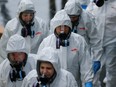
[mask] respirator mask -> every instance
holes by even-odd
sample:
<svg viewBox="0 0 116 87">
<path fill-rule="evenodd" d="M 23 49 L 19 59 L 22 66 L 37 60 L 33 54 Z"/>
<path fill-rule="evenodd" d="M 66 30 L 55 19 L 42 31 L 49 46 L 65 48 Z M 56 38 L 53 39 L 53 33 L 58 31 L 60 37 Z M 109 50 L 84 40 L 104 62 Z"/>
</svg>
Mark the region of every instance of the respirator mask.
<svg viewBox="0 0 116 87">
<path fill-rule="evenodd" d="M 19 62 L 11 60 L 10 56 L 10 52 L 8 55 L 9 62 L 10 60 L 11 72 L 10 70 L 9 75 L 11 82 L 15 82 L 16 80 L 21 81 L 22 81 L 26 74 L 24 70 L 23 72 L 23 67 L 25 66 L 27 59 L 27 54 L 25 52 L 26 58 L 21 62 Z"/>
<path fill-rule="evenodd" d="M 70 19 L 72 17 L 77 17 L 77 20 L 75 20 L 72 18 L 71 24 L 72 22 L 72 27 L 71 31 L 75 33 L 79 32 L 77 31 L 77 27 L 79 24 L 80 15 L 76 16 L 70 16 Z"/>
<path fill-rule="evenodd" d="M 58 35 L 55 29 L 54 33 L 57 39 L 56 40 L 56 49 L 60 49 L 60 46 L 66 47 L 69 46 L 69 38 L 71 33 L 71 29 L 70 28 L 67 34 L 64 30 L 64 26 L 61 26 L 61 29 L 59 34 Z"/>
</svg>

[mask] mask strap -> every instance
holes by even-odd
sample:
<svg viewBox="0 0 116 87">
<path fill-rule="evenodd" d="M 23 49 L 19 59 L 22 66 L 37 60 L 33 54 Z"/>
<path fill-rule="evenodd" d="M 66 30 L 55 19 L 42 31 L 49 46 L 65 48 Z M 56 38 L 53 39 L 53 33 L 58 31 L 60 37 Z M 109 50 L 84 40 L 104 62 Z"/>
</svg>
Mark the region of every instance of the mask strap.
<svg viewBox="0 0 116 87">
<path fill-rule="evenodd" d="M 56 43 L 56 49 L 60 49 L 60 40 L 61 39 L 57 38 Z"/>
<path fill-rule="evenodd" d="M 23 80 L 22 73 L 22 71 L 19 71 L 20 80 Z"/>
<path fill-rule="evenodd" d="M 78 31 L 77 30 L 77 26 L 73 26 L 75 27 L 72 29 L 72 32 L 77 33 Z"/>
</svg>

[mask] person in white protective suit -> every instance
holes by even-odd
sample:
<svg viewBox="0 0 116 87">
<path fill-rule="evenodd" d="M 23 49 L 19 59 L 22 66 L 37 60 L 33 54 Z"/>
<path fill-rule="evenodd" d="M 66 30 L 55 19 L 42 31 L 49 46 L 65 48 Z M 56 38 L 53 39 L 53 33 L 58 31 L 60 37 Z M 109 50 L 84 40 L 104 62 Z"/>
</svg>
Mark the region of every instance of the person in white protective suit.
<svg viewBox="0 0 116 87">
<path fill-rule="evenodd" d="M 96 13 L 98 13 L 94 16 L 96 16 L 96 22 L 98 26 L 97 27 L 101 33 L 102 42 L 103 46 L 104 54 L 104 60 L 102 61 L 103 65 L 105 61 L 106 73 L 106 79 L 107 79 L 106 83 L 106 87 L 115 87 L 116 85 L 116 14 L 115 16 L 116 12 L 116 0 L 96 0 L 94 1 L 99 8 L 98 9 Z M 97 5 L 98 1 L 102 1 L 103 3 L 104 4 L 100 7 Z"/>
<path fill-rule="evenodd" d="M 40 44 L 43 39 L 44 38 L 46 37 L 49 31 L 49 30 L 46 24 L 42 19 L 35 16 L 35 10 L 34 5 L 31 0 L 21 0 L 18 7 L 17 16 L 8 22 L 5 27 L 3 35 L 1 38 L 0 47 L 0 62 L 6 58 L 6 50 L 5 52 L 7 42 L 10 36 L 17 33 L 17 34 L 21 35 L 26 39 L 27 45 L 29 48 L 30 52 L 36 54 L 37 52 L 37 50 Z"/>
<path fill-rule="evenodd" d="M 73 74 L 61 68 L 61 66 L 58 54 L 56 50 L 51 47 L 47 47 L 43 49 L 42 49 L 38 56 L 36 67 L 36 70 L 33 70 L 24 78 L 23 82 L 22 87 L 78 87 L 75 79 L 73 75 L 71 75 Z"/>
<path fill-rule="evenodd" d="M 87 7 L 90 2 L 90 0 L 77 0 L 80 4 L 83 9 L 86 10 Z M 73 0 L 69 0 L 67 1 L 71 1 Z"/>
<path fill-rule="evenodd" d="M 74 76 L 77 82 L 79 87 L 81 87 L 81 82 L 79 81 L 82 81 L 83 85 L 83 87 L 92 87 L 93 74 L 92 65 L 92 61 L 90 57 L 89 51 L 88 50 L 88 46 L 86 42 L 83 37 L 79 35 L 72 32 L 71 31 L 72 26 L 71 21 L 69 17 L 65 11 L 66 10 L 60 10 L 62 11 L 58 11 L 55 15 L 53 19 L 52 19 L 50 24 L 51 28 L 54 33 L 44 39 L 40 45 L 39 49 L 38 50 L 38 55 L 42 48 L 43 49 L 45 47 L 50 47 L 48 46 L 52 47 L 58 51 L 58 54 L 60 58 L 61 64 L 61 66 L 62 68 L 67 70 L 71 72 Z M 89 84 L 92 86 L 87 86 Z"/>
<path fill-rule="evenodd" d="M 103 52 L 103 55 L 100 61 L 101 62 L 101 67 L 100 70 L 96 73 L 96 75 L 94 76 L 93 85 L 94 85 L 94 87 L 105 87 L 105 84 L 103 83 L 103 79 L 104 79 L 105 75 L 106 72 L 105 72 L 105 68 L 104 68 L 105 66 L 104 66 L 105 58 L 104 58 L 105 56 Z M 101 22 L 96 19 L 97 12 L 99 11 L 99 8 L 101 8 L 102 5 L 103 5 L 104 2 L 104 0 L 98 0 L 97 3 L 96 0 L 93 0 L 93 1 L 91 0 L 91 2 L 89 4 L 86 10 L 88 13 L 92 14 L 95 17 L 95 23 L 96 23 L 96 25 L 98 25 L 98 23 Z M 103 39 L 101 38 L 101 28 L 98 29 L 99 32 L 100 32 L 100 35 L 99 38 L 101 38 L 101 40 Z M 103 44 L 102 44 L 102 48 L 103 48 Z M 95 27 L 98 28 L 98 26 Z M 96 3 L 95 2 L 96 2 Z M 98 22 L 98 23 L 97 22 Z"/>
<path fill-rule="evenodd" d="M 101 38 L 99 38 L 100 34 L 99 36 L 100 32 L 97 30 L 95 20 L 93 15 L 91 14 L 90 14 L 81 8 L 79 1 L 75 0 L 71 1 L 68 1 L 65 5 L 64 10 L 66 11 L 70 18 L 72 23 L 72 32 L 74 32 L 78 34 L 79 34 L 84 37 L 86 41 L 89 46 L 89 49 L 93 63 L 93 70 L 95 75 L 99 69 L 100 69 L 101 65 L 100 61 L 102 56 L 102 47 Z"/>
<path fill-rule="evenodd" d="M 16 34 L 12 36 L 11 36 L 8 41 L 6 50 L 7 52 L 7 57 L 0 65 L 0 87 L 21 87 L 22 82 L 24 77 L 32 70 L 36 68 L 36 55 L 34 54 L 29 54 L 28 50 L 29 52 L 27 45 L 26 47 L 26 43 L 25 39 L 21 36 L 17 34 Z"/>
</svg>

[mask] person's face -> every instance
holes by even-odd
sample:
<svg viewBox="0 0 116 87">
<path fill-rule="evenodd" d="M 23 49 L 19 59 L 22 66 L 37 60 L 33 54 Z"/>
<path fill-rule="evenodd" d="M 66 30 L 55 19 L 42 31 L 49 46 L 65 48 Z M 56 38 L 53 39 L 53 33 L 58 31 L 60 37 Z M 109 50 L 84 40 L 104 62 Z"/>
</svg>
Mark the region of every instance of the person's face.
<svg viewBox="0 0 116 87">
<path fill-rule="evenodd" d="M 29 24 L 29 23 L 32 19 L 34 17 L 34 13 L 31 13 L 23 12 L 21 16 L 22 19 L 25 23 Z"/>
<path fill-rule="evenodd" d="M 69 16 L 72 22 L 78 21 L 79 20 L 79 16 Z"/>
<path fill-rule="evenodd" d="M 54 69 L 51 63 L 47 62 L 41 62 L 40 67 L 40 72 L 43 76 L 43 74 L 47 77 L 49 78 L 52 77 L 53 73 L 54 75 Z"/>
<path fill-rule="evenodd" d="M 56 27 L 56 29 L 55 29 L 57 34 L 60 35 L 58 34 L 63 33 L 67 34 L 68 33 L 70 28 L 68 27 L 69 26 L 64 25 Z"/>
<path fill-rule="evenodd" d="M 9 58 L 13 63 L 18 64 L 21 62 L 23 62 L 23 61 L 26 57 L 25 53 L 21 52 L 12 52 L 14 53 L 9 53 Z"/>
</svg>

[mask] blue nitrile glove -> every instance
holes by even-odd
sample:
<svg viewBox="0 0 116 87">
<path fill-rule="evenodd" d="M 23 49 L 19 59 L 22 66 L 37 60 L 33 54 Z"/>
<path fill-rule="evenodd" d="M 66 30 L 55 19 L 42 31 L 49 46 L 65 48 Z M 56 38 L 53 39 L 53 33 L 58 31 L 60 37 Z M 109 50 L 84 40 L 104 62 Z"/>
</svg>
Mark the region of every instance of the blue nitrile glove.
<svg viewBox="0 0 116 87">
<path fill-rule="evenodd" d="M 85 11 L 87 7 L 87 5 L 83 5 L 85 4 L 81 5 L 81 6 Z"/>
<path fill-rule="evenodd" d="M 95 75 L 99 69 L 100 69 L 101 65 L 100 61 L 94 61 L 93 64 L 93 69 Z"/>
<path fill-rule="evenodd" d="M 85 87 L 93 87 L 93 86 L 92 82 L 86 82 L 85 85 Z"/>
</svg>

